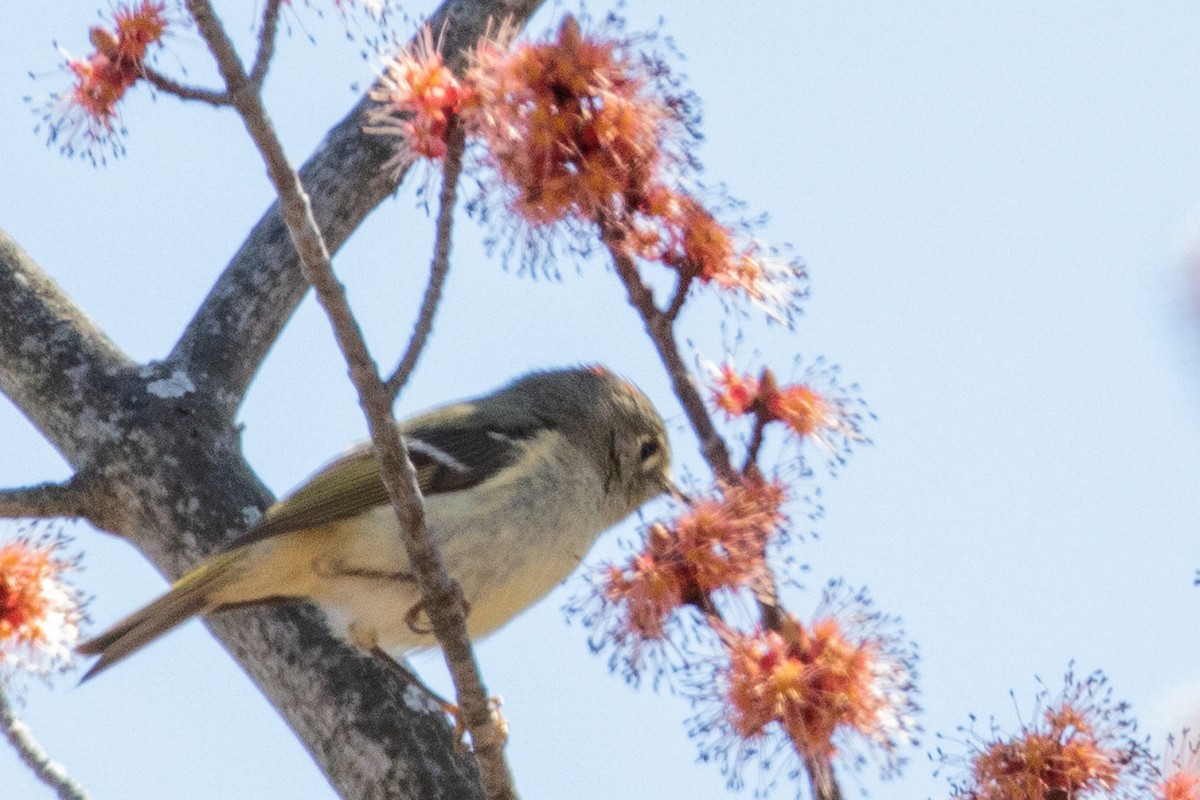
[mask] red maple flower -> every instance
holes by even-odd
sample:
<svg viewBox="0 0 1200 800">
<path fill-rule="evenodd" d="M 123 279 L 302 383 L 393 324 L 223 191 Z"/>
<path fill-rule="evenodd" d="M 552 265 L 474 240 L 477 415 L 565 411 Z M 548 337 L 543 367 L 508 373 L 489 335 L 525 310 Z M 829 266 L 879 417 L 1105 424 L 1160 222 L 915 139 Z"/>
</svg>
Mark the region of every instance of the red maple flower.
<svg viewBox="0 0 1200 800">
<path fill-rule="evenodd" d="M 22 535 L 0 546 L 0 669 L 18 669 L 44 676 L 68 665 L 72 658 L 72 649 L 79 637 L 79 625 L 83 617 L 83 602 L 78 591 L 63 580 L 63 574 L 76 566 L 75 561 L 63 557 L 60 551 L 66 540 L 61 537 Z"/>
<path fill-rule="evenodd" d="M 161 41 L 168 23 L 165 13 L 165 3 L 144 0 L 138 6 L 118 7 L 114 14 L 114 20 L 116 31 L 116 54 L 107 54 L 119 60 L 141 64 L 149 47 Z"/>
<path fill-rule="evenodd" d="M 817 619 L 808 627 L 789 617 L 780 632 L 728 633 L 724 636 L 730 657 L 726 679 L 730 721 L 737 735 L 747 740 L 764 736 L 771 725 L 778 725 L 800 754 L 819 760 L 830 760 L 836 752 L 834 734 L 847 729 L 873 740 L 888 737 L 895 712 L 889 706 L 889 697 L 877 684 L 883 667 L 878 645 L 869 639 L 860 641 L 835 618 Z"/>
<path fill-rule="evenodd" d="M 399 143 L 396 156 L 388 163 L 391 167 L 402 168 L 417 158 L 442 159 L 445 155 L 450 121 L 470 102 L 473 92 L 444 64 L 439 43 L 434 42 L 431 30 L 426 25 L 413 48 L 403 51 L 388 62 L 384 75 L 380 79 L 380 88 L 371 92 L 371 98 L 382 103 L 369 113 L 369 132 L 395 136 Z"/>
<path fill-rule="evenodd" d="M 693 686 L 702 711 L 693 719 L 693 734 L 702 737 L 701 746 L 706 758 L 715 758 L 732 781 L 740 781 L 741 771 L 754 759 L 764 766 L 788 750 L 806 764 L 829 763 L 847 752 L 850 765 L 862 764 L 861 750 L 871 751 L 886 775 L 896 772 L 903 760 L 900 747 L 916 742 L 914 671 L 915 654 L 892 618 L 875 611 L 863 591 L 853 592 L 837 581 L 828 586 L 811 623 L 804 624 L 789 614 L 770 630 L 759 627 L 745 633 L 724 622 L 713 624 L 724 647 L 724 658 L 714 658 L 711 674 L 698 676 Z"/>
<path fill-rule="evenodd" d="M 1143 798 L 1148 795 L 1147 777 L 1153 770 L 1143 744 L 1134 737 L 1136 727 L 1126 705 L 1113 703 L 1103 675 L 1097 672 L 1080 682 L 1069 672 L 1062 695 L 1050 703 L 1044 693 L 1039 697 L 1040 713 L 1010 738 L 996 735 L 972 746 L 969 783 L 956 789 L 956 796 L 979 800 L 1068 800 Z"/>
<path fill-rule="evenodd" d="M 1163 760 L 1164 764 L 1162 771 L 1164 777 L 1155 785 L 1154 800 L 1200 800 L 1200 742 L 1194 741 L 1190 731 L 1185 729 L 1180 736 L 1169 736 Z"/>
<path fill-rule="evenodd" d="M 488 159 L 509 191 L 511 209 L 529 224 L 539 226 L 571 218 L 591 223 L 600 218 L 618 219 L 654 184 L 662 161 L 662 145 L 678 115 L 648 88 L 648 78 L 640 62 L 629 54 L 629 42 L 584 33 L 573 16 L 565 17 L 554 40 L 504 47 L 494 41 L 479 47 L 469 76 L 480 100 L 475 108 L 473 129 L 485 143 Z"/>
<path fill-rule="evenodd" d="M 164 3 L 145 0 L 139 4 L 118 6 L 114 13 L 112 28 L 94 27 L 88 32 L 94 51 L 85 58 L 67 57 L 65 66 L 73 77 L 73 85 L 68 91 L 52 96 L 45 114 L 52 142 L 58 142 L 64 152 L 73 153 L 78 149 L 89 154 L 93 145 L 110 142 L 115 154 L 120 152 L 117 141 L 120 131 L 118 105 L 129 89 L 144 77 L 144 62 L 150 46 L 160 43 L 168 24 Z"/>
</svg>

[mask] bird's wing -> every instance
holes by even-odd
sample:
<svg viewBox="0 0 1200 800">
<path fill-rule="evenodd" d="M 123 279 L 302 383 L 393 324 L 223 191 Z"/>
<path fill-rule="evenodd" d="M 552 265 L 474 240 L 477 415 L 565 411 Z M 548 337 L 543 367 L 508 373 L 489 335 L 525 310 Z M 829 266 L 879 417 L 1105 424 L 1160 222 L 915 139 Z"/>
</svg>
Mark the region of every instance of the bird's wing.
<svg viewBox="0 0 1200 800">
<path fill-rule="evenodd" d="M 404 439 L 417 474 L 419 488 L 425 497 L 467 489 L 477 485 L 516 461 L 522 450 L 521 442 L 532 435 L 532 429 L 461 424 L 422 425 L 420 418 L 404 429 Z M 293 531 L 317 527 L 353 517 L 390 502 L 373 449 L 368 445 L 356 449 L 322 469 L 297 490 L 267 510 L 259 524 L 231 544 L 232 548 Z"/>
</svg>

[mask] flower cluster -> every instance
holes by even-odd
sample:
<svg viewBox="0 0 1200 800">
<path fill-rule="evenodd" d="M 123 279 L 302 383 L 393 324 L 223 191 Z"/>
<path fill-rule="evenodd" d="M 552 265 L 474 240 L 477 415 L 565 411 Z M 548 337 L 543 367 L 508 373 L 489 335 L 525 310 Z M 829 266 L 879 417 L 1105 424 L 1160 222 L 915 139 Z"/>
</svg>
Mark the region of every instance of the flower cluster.
<svg viewBox="0 0 1200 800">
<path fill-rule="evenodd" d="M 1180 770 L 1171 774 L 1158 785 L 1156 793 L 1157 800 L 1200 800 L 1200 772 Z"/>
<path fill-rule="evenodd" d="M 831 454 L 838 454 L 846 450 L 850 443 L 865 440 L 860 428 L 860 414 L 852 408 L 852 400 L 837 384 L 835 374 L 828 370 L 812 370 L 805 381 L 781 386 L 770 368 L 763 368 L 758 377 L 738 371 L 731 362 L 720 366 L 710 365 L 712 403 L 730 418 L 752 416 L 760 427 L 775 422 L 781 423 L 796 437 L 815 441 Z M 826 384 L 818 389 L 817 383 Z"/>
<path fill-rule="evenodd" d="M 787 615 L 775 631 L 758 628 L 748 634 L 725 627 L 718 629 L 727 657 L 715 666 L 710 684 L 719 703 L 697 719 L 696 732 L 709 737 L 711 753 L 726 759 L 726 768 L 734 777 L 748 753 L 766 751 L 781 740 L 808 763 L 830 763 L 844 747 L 853 750 L 860 746 L 883 758 L 885 774 L 899 767 L 898 747 L 915 741 L 917 730 L 913 717 L 917 710 L 913 680 L 915 655 L 892 620 L 875 612 L 865 594 L 848 592 L 839 582 L 829 586 L 820 607 L 809 625 Z"/>
<path fill-rule="evenodd" d="M 165 2 L 143 0 L 139 3 L 118 6 L 114 12 L 112 28 L 95 26 L 88 32 L 94 51 L 85 58 L 67 57 L 66 66 L 74 80 L 69 92 L 52 98 L 53 109 L 44 116 L 49 125 L 51 142 L 60 142 L 64 152 L 73 152 L 82 142 L 87 150 L 93 144 L 114 139 L 118 132 L 118 103 L 135 83 L 144 76 L 144 63 L 150 48 L 160 43 L 168 25 Z"/>
<path fill-rule="evenodd" d="M 628 249 L 635 255 L 647 261 L 660 263 L 678 273 L 683 281 L 697 280 L 727 291 L 740 291 L 773 316 L 788 315 L 803 294 L 803 269 L 779 259 L 765 257 L 754 242 L 738 242 L 733 229 L 719 221 L 705 205 L 688 193 L 659 184 L 648 188 L 635 209 L 625 235 Z"/>
<path fill-rule="evenodd" d="M 95 50 L 88 58 L 68 60 L 68 66 L 77 78 L 71 97 L 83 111 L 106 129 L 111 130 L 117 103 L 125 93 L 142 75 L 142 68 L 148 47 L 159 42 L 165 30 L 164 4 L 145 0 L 137 7 L 119 7 L 114 16 L 115 32 L 98 26 L 91 29 L 90 38 Z"/>
<path fill-rule="evenodd" d="M 1180 737 L 1169 737 L 1162 772 L 1163 777 L 1156 786 L 1154 796 L 1155 800 L 1200 800 L 1200 742 L 1193 741 L 1189 731 L 1185 729 Z"/>
<path fill-rule="evenodd" d="M 778 483 L 748 480 L 741 484 L 723 487 L 716 496 L 694 500 L 688 509 L 672 522 L 651 525 L 643 549 L 629 558 L 624 565 L 609 565 L 602 587 L 603 601 L 617 608 L 614 639 L 632 644 L 663 639 L 665 621 L 679 607 L 688 603 L 704 610 L 711 607 L 710 595 L 718 590 L 753 586 L 766 572 L 766 549 L 786 520 L 781 508 L 787 491 Z"/>
<path fill-rule="evenodd" d="M 512 209 L 531 224 L 542 225 L 570 218 L 592 221 L 598 217 L 619 218 L 640 198 L 658 173 L 662 157 L 662 141 L 668 139 L 677 114 L 647 90 L 648 76 L 631 54 L 627 42 L 584 35 L 574 17 L 567 16 L 553 41 L 522 43 L 509 48 L 487 42 L 479 48 L 469 76 L 480 98 L 476 131 L 486 148 L 488 161 L 511 192 Z"/>
<path fill-rule="evenodd" d="M 0 675 L 23 671 L 44 677 L 70 666 L 74 646 L 79 636 L 79 626 L 83 618 L 84 601 L 77 589 L 64 581 L 63 575 L 76 567 L 76 560 L 63 557 L 61 551 L 67 540 L 60 536 L 24 534 L 0 545 Z"/>
<path fill-rule="evenodd" d="M 426 31 L 419 46 L 390 62 L 374 98 L 382 103 L 371 115 L 371 131 L 397 137 L 397 154 L 390 164 L 403 167 L 417 157 L 440 158 L 445 152 L 447 105 L 483 147 L 483 160 L 494 176 L 513 219 L 534 230 L 562 224 L 573 230 L 598 228 L 604 242 L 621 253 L 674 270 L 685 288 L 693 280 L 743 294 L 778 318 L 790 318 L 800 297 L 802 269 L 762 254 L 754 244 L 745 244 L 696 197 L 674 186 L 673 176 L 695 166 L 687 151 L 695 135 L 691 100 L 675 90 L 669 69 L 661 60 L 639 52 L 631 39 L 583 32 L 577 19 L 568 15 L 550 40 L 507 44 L 512 32 L 505 29 L 477 47 L 465 78 L 460 82 L 445 67 Z"/>
<path fill-rule="evenodd" d="M 1144 744 L 1133 737 L 1137 727 L 1125 703 L 1114 703 L 1106 679 L 1099 671 L 1080 681 L 1068 672 L 1062 694 L 1051 702 L 1044 691 L 1039 697 L 1039 713 L 1014 736 L 1005 737 L 995 732 L 982 742 L 972 742 L 969 757 L 970 775 L 965 785 L 955 788 L 955 796 L 979 800 L 1041 800 L 1103 798 L 1142 798 L 1148 795 L 1148 778 L 1154 771 Z"/>
<path fill-rule="evenodd" d="M 444 63 L 438 46 L 434 41 L 430 29 L 426 27 L 419 36 L 415 48 L 402 51 L 388 62 L 378 88 L 372 91 L 371 98 L 382 103 L 370 111 L 368 132 L 394 136 L 401 144 L 388 166 L 400 170 L 417 158 L 438 159 L 445 157 L 450 123 L 472 98 L 473 91 L 463 84 Z"/>
</svg>

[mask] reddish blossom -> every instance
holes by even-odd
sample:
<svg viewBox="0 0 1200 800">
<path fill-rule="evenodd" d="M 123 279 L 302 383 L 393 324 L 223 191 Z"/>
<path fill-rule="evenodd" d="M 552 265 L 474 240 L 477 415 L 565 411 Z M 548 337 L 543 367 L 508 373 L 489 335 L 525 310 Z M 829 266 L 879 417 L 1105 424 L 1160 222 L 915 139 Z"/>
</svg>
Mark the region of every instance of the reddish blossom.
<svg viewBox="0 0 1200 800">
<path fill-rule="evenodd" d="M 621 606 L 624 611 L 623 634 L 639 640 L 655 641 L 665 638 L 664 622 L 684 601 L 685 586 L 671 551 L 671 533 L 661 524 L 650 527 L 645 550 L 632 556 L 624 567 L 608 565 L 604 587 L 605 601 Z"/>
<path fill-rule="evenodd" d="M 753 241 L 738 242 L 731 227 L 721 223 L 697 198 L 656 183 L 644 192 L 637 206 L 627 233 L 627 245 L 632 253 L 645 260 L 658 262 L 678 272 L 687 279 L 695 279 L 728 291 L 740 290 L 751 300 L 773 315 L 788 315 L 799 298 L 801 270 L 795 266 L 761 257 Z"/>
<path fill-rule="evenodd" d="M 715 608 L 713 592 L 744 589 L 754 592 L 767 574 L 766 550 L 786 521 L 782 508 L 787 492 L 780 483 L 748 480 L 742 485 L 722 487 L 710 496 L 693 500 L 674 521 L 655 523 L 648 528 L 642 548 L 622 563 L 609 565 L 598 573 L 591 595 L 579 606 L 597 609 L 587 622 L 597 628 L 594 640 L 599 647 L 612 647 L 622 658 L 631 673 L 638 673 L 646 646 L 666 642 L 669 627 L 679 609 L 688 604 L 710 614 Z"/>
<path fill-rule="evenodd" d="M 786 498 L 786 489 L 777 482 L 753 481 L 748 478 L 744 484 L 723 487 L 718 496 L 696 500 L 674 523 L 673 549 L 681 573 L 702 592 L 753 585 L 767 570 L 765 559 L 768 544 L 786 520 L 781 508 Z"/>
<path fill-rule="evenodd" d="M 884 774 L 896 771 L 902 761 L 897 752 L 902 745 L 914 742 L 917 729 L 913 717 L 917 710 L 913 674 L 915 656 L 891 618 L 877 613 L 863 592 L 850 592 L 836 581 L 827 588 L 821 605 L 808 625 L 787 614 L 775 629 L 741 632 L 721 623 L 716 626 L 727 656 L 714 664 L 712 677 L 697 682 L 698 698 L 710 707 L 696 717 L 694 733 L 709 738 L 701 745 L 736 781 L 744 762 L 752 755 L 770 761 L 784 748 L 793 751 L 805 764 L 830 762 L 845 752 L 866 749 L 882 757 Z"/>
<path fill-rule="evenodd" d="M 118 131 L 118 104 L 128 91 L 144 74 L 144 63 L 148 49 L 161 41 L 168 25 L 164 3 L 145 0 L 139 4 L 118 6 L 114 13 L 113 28 L 93 27 L 88 33 L 95 51 L 85 58 L 67 57 L 66 66 L 75 81 L 69 92 L 53 97 L 46 115 L 52 141 L 60 141 L 63 150 L 72 154 L 81 142 L 88 153 L 92 145 L 107 141 L 115 141 Z"/>
<path fill-rule="evenodd" d="M 66 540 L 60 537 L 22 535 L 0 546 L 0 669 L 7 671 L 15 668 L 44 676 L 69 664 L 73 647 L 78 638 L 83 603 L 77 590 L 63 580 L 63 574 L 75 567 L 75 561 L 63 557 L 61 550 Z"/>
<path fill-rule="evenodd" d="M 378 89 L 372 91 L 371 98 L 382 103 L 369 113 L 370 126 L 367 131 L 397 137 L 399 143 L 397 154 L 389 164 L 394 167 L 402 168 L 417 158 L 439 159 L 444 157 L 450 121 L 461 112 L 472 96 L 470 88 L 464 85 L 444 63 L 440 50 L 440 43 L 435 44 L 430 29 L 426 26 L 413 48 L 401 52 L 388 63 Z"/>
<path fill-rule="evenodd" d="M 673 523 L 651 525 L 642 551 L 632 556 L 623 567 L 609 566 L 604 586 L 605 601 L 621 606 L 623 634 L 645 639 L 661 639 L 665 618 L 685 602 L 706 607 L 708 594 L 722 589 L 753 588 L 755 581 L 766 572 L 766 546 L 786 519 L 781 509 L 787 493 L 780 483 L 757 481 L 723 488 L 714 496 L 695 500 Z"/>
<path fill-rule="evenodd" d="M 784 386 L 766 395 L 762 399 L 768 419 L 781 421 L 797 435 L 803 437 L 816 435 L 823 429 L 835 429 L 843 424 L 839 417 L 838 409 L 810 386 L 802 384 Z"/>
<path fill-rule="evenodd" d="M 101 129 L 111 132 L 116 114 L 116 106 L 130 86 L 136 82 L 140 74 L 132 62 L 115 60 L 100 52 L 96 52 L 87 59 L 75 59 L 68 61 L 68 67 L 77 78 L 70 96 L 70 103 Z"/>
<path fill-rule="evenodd" d="M 662 185 L 654 185 L 643 193 L 630 240 L 635 253 L 642 258 L 660 262 L 690 278 L 696 278 L 706 283 L 715 280 L 728 271 L 740 255 L 735 249 L 733 232 L 717 220 L 699 200 L 686 193 L 672 190 Z"/>
<path fill-rule="evenodd" d="M 470 76 L 479 98 L 473 127 L 486 145 L 488 158 L 504 185 L 511 188 L 510 206 L 517 215 L 536 227 L 570 218 L 587 222 L 621 219 L 655 181 L 662 159 L 662 146 L 679 117 L 669 104 L 647 89 L 649 78 L 643 63 L 630 56 L 628 42 L 584 33 L 574 17 L 565 17 L 555 40 L 520 44 L 507 49 L 494 42 L 479 47 Z"/>
<path fill-rule="evenodd" d="M 1172 774 L 1160 783 L 1157 788 L 1155 797 L 1159 800 L 1200 800 L 1200 773 L 1193 771 L 1180 771 Z"/>
<path fill-rule="evenodd" d="M 116 54 L 107 53 L 110 57 L 140 65 L 144 59 L 149 46 L 160 42 L 168 25 L 165 13 L 165 3 L 145 0 L 135 7 L 118 7 L 114 14 L 114 21 L 116 29 Z"/>
<path fill-rule="evenodd" d="M 731 417 L 754 413 L 761 425 L 779 421 L 798 437 L 816 441 L 833 453 L 846 448 L 836 446 L 835 438 L 849 442 L 863 439 L 858 427 L 859 416 L 850 410 L 849 401 L 840 391 L 832 376 L 815 370 L 811 376 L 814 380 L 780 386 L 772 370 L 764 368 L 758 378 L 740 372 L 729 362 L 719 367 L 710 366 L 714 404 Z M 828 385 L 826 390 L 818 390 L 813 384 L 822 377 Z"/>
<path fill-rule="evenodd" d="M 789 618 L 781 632 L 769 631 L 747 635 L 727 633 L 726 642 L 729 651 L 728 698 L 732 726 L 738 735 L 747 739 L 762 736 L 770 723 L 780 724 L 799 752 L 824 761 L 834 755 L 833 733 L 843 726 L 867 731 L 877 715 L 883 699 L 873 689 L 872 648 L 850 644 L 836 619 L 821 619 L 808 628 Z"/>
<path fill-rule="evenodd" d="M 1152 771 L 1146 749 L 1133 737 L 1136 726 L 1125 704 L 1114 704 L 1104 676 L 1098 672 L 1079 682 L 1069 672 L 1062 695 L 1050 703 L 1045 693 L 1039 696 L 1039 714 L 1012 736 L 993 735 L 980 743 L 973 743 L 969 759 L 970 777 L 967 784 L 956 788 L 955 795 L 973 800 L 1087 800 L 1091 798 L 1145 798 L 1147 777 Z"/>
<path fill-rule="evenodd" d="M 739 373 L 732 364 L 728 362 L 719 367 L 719 371 L 714 379 L 713 392 L 713 400 L 717 407 L 723 410 L 730 417 L 739 416 L 749 413 L 754 406 L 759 390 L 759 381 L 748 374 Z"/>
<path fill-rule="evenodd" d="M 1179 737 L 1169 736 L 1162 771 L 1164 777 L 1155 785 L 1154 800 L 1200 800 L 1200 742 L 1194 741 L 1189 730 L 1185 729 Z"/>
</svg>

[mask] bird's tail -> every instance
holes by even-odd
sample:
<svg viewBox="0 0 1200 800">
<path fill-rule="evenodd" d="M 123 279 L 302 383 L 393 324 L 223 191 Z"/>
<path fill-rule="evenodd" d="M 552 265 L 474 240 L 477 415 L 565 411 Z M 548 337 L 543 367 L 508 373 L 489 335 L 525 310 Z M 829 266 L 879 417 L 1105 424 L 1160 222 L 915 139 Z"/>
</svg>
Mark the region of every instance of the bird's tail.
<svg viewBox="0 0 1200 800">
<path fill-rule="evenodd" d="M 219 604 L 213 600 L 215 595 L 237 580 L 242 572 L 240 566 L 249 555 L 249 547 L 241 547 L 212 557 L 178 580 L 169 592 L 116 624 L 107 631 L 77 646 L 77 650 L 80 654 L 101 656 L 81 680 L 86 681 L 192 617 L 215 609 Z"/>
</svg>

